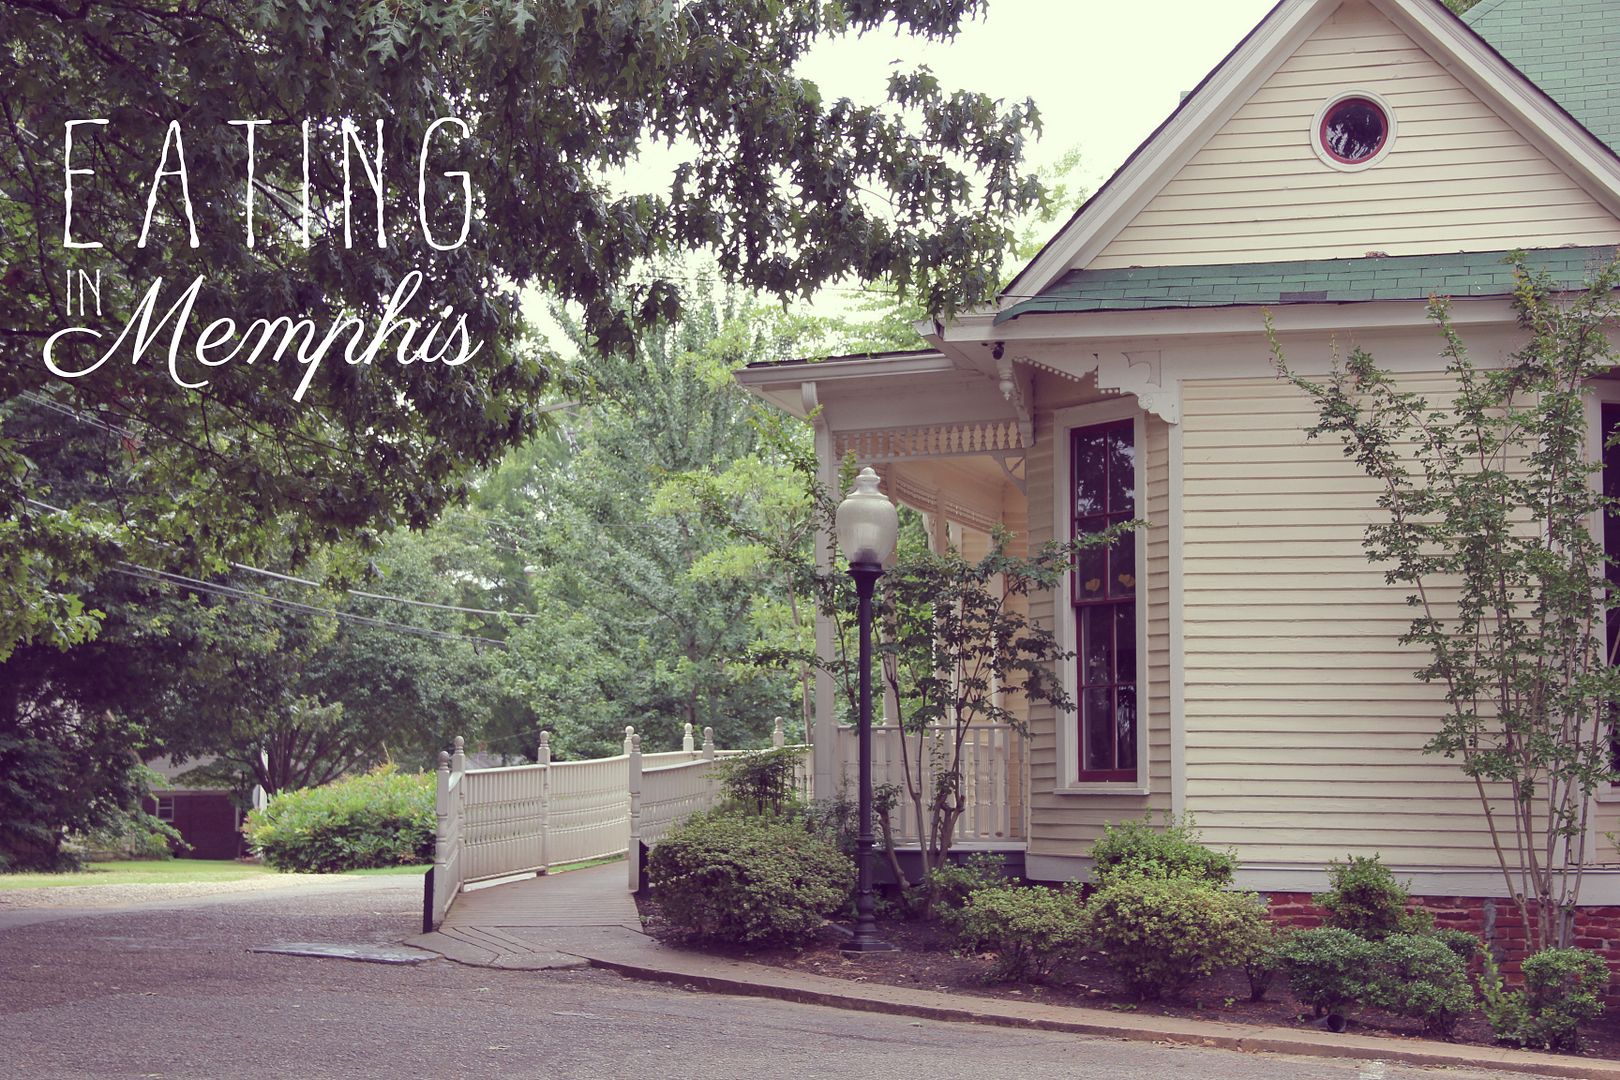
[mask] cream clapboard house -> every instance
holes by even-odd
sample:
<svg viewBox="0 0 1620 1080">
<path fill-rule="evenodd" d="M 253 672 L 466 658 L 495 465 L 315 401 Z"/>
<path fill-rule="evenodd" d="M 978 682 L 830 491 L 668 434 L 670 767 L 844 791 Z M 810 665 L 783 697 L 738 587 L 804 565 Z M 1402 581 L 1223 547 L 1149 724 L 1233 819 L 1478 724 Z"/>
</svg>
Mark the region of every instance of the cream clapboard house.
<svg viewBox="0 0 1620 1080">
<path fill-rule="evenodd" d="M 1419 657 L 1396 644 L 1412 613 L 1361 549 L 1377 491 L 1332 441 L 1307 442 L 1312 403 L 1275 374 L 1261 325 L 1269 309 L 1295 367 L 1325 374 L 1335 350 L 1361 344 L 1413 386 L 1440 388 L 1439 336 L 1425 314 L 1430 293 L 1452 296 L 1455 321 L 1479 361 L 1506 356 L 1519 342 L 1503 255 L 1514 248 L 1573 287 L 1620 242 L 1620 5 L 1602 0 L 1484 0 L 1460 20 L 1436 0 L 1282 0 L 988 307 L 929 334 L 930 351 L 754 366 L 739 381 L 789 411 L 811 417 L 827 480 L 846 453 L 879 469 L 891 496 L 926 513 L 939 538 L 978 552 L 997 522 L 1031 545 L 1133 514 L 1153 525 L 1032 608 L 1080 656 L 1064 673 L 1079 714 L 1031 713 L 1026 778 L 1006 788 L 1028 806 L 1010 830 L 1034 879 L 1084 878 L 1088 848 L 1103 824 L 1156 811 L 1193 811 L 1208 841 L 1237 848 L 1243 885 L 1275 892 L 1321 888 L 1327 860 L 1377 851 L 1424 895 L 1485 897 L 1504 894 L 1473 789 L 1453 762 L 1422 753 L 1444 701 L 1411 676 Z M 820 687 L 817 782 L 828 783 L 837 767 L 830 686 Z M 1601 802 L 1592 846 L 1595 863 L 1620 863 L 1602 832 L 1620 828 L 1620 802 Z M 1620 869 L 1589 875 L 1583 902 L 1620 905 Z"/>
</svg>

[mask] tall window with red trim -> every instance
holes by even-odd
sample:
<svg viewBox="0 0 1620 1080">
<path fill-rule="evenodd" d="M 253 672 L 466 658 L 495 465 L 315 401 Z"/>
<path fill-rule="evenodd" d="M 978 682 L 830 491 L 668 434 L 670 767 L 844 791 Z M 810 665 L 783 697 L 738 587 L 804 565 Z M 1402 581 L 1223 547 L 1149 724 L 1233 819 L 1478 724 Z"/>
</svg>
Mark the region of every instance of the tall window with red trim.
<svg viewBox="0 0 1620 1080">
<path fill-rule="evenodd" d="M 1620 425 L 1620 402 L 1603 402 L 1600 407 L 1600 421 L 1603 438 L 1602 461 L 1602 482 L 1604 495 L 1611 500 L 1620 500 L 1620 445 L 1609 444 Z M 1620 586 L 1620 553 L 1620 508 L 1612 504 L 1604 511 L 1603 532 L 1605 552 L 1611 561 L 1605 569 L 1611 593 Z M 1607 654 L 1612 660 L 1620 654 L 1620 609 L 1612 608 L 1606 612 L 1606 636 Z M 1620 716 L 1620 703 L 1611 703 L 1610 756 L 1611 769 L 1620 772 Z M 1611 787 L 1620 787 L 1620 783 L 1611 782 Z"/>
<path fill-rule="evenodd" d="M 1137 577 L 1135 536 L 1127 532 L 1111 545 L 1086 549 L 1077 559 L 1070 587 L 1078 641 L 1078 688 L 1080 723 L 1078 779 L 1082 782 L 1127 782 L 1137 780 Z M 1074 429 L 1071 433 L 1071 507 L 1073 536 L 1102 531 L 1136 516 L 1136 456 L 1134 420 L 1126 420 Z"/>
</svg>

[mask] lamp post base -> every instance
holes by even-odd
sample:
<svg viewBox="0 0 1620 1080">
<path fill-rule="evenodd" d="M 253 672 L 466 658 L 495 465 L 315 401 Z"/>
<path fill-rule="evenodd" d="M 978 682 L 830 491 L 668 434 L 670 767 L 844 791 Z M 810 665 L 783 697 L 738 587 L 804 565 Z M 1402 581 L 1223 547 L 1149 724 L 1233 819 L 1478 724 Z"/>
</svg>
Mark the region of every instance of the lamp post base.
<svg viewBox="0 0 1620 1080">
<path fill-rule="evenodd" d="M 898 947 L 888 942 L 875 938 L 865 938 L 855 937 L 840 944 L 840 952 L 852 954 L 860 954 L 893 952 L 898 951 Z"/>
</svg>

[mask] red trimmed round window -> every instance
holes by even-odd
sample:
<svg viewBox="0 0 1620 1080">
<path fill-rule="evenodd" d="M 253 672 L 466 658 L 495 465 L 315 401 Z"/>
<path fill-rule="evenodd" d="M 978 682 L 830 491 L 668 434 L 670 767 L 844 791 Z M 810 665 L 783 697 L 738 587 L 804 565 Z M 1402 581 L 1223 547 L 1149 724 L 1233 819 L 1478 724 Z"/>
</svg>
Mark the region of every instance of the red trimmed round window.
<svg viewBox="0 0 1620 1080">
<path fill-rule="evenodd" d="M 1390 120 L 1381 106 L 1365 97 L 1349 97 L 1332 105 L 1323 116 L 1318 134 L 1321 146 L 1332 159 L 1345 164 L 1360 164 L 1373 158 L 1385 145 L 1390 133 Z"/>
</svg>

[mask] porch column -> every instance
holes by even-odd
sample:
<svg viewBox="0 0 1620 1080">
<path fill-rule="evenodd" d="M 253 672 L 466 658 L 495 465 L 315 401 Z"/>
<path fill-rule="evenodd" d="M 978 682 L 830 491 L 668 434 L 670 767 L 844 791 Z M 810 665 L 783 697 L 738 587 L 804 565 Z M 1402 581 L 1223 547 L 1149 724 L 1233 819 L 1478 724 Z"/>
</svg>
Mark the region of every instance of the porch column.
<svg viewBox="0 0 1620 1080">
<path fill-rule="evenodd" d="M 837 795 L 842 777 L 840 764 L 837 758 L 836 685 L 828 671 L 819 667 L 815 673 L 815 714 L 812 757 L 813 791 L 817 798 L 832 798 Z M 815 410 L 819 404 L 815 383 L 805 383 L 801 388 L 806 410 L 813 418 L 814 445 L 818 466 L 818 481 L 836 503 L 842 494 L 836 490 L 838 478 L 838 463 L 835 459 L 832 436 L 825 417 Z M 817 656 L 826 663 L 835 658 L 835 635 L 832 620 L 818 610 L 815 614 L 815 647 Z M 831 572 L 834 538 L 829 528 L 818 528 L 814 542 L 817 571 Z"/>
</svg>

